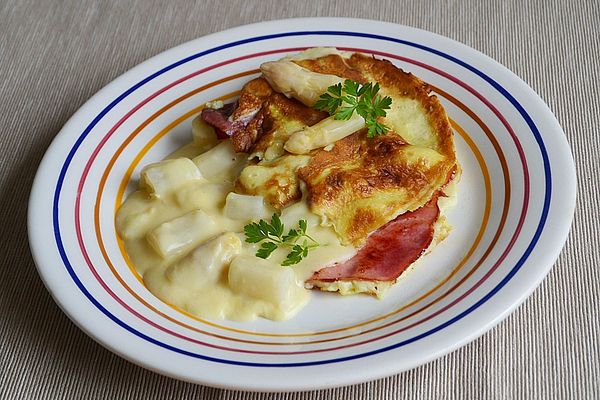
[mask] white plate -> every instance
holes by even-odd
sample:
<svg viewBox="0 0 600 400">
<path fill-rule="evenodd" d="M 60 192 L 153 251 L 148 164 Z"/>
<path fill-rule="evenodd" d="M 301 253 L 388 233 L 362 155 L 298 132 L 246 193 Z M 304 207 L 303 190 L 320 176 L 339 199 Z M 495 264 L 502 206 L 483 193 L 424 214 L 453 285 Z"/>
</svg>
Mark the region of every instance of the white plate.
<svg viewBox="0 0 600 400">
<path fill-rule="evenodd" d="M 77 325 L 104 346 L 137 364 L 172 377 L 213 386 L 253 390 L 301 390 L 356 383 L 389 375 L 423 364 L 469 342 L 502 320 L 533 291 L 550 269 L 566 239 L 574 209 L 576 188 L 573 159 L 561 128 L 542 100 L 521 80 L 504 67 L 471 48 L 432 33 L 388 23 L 351 19 L 294 19 L 248 25 L 194 40 L 158 55 L 127 72 L 99 92 L 73 116 L 53 142 L 39 167 L 29 203 L 29 231 L 31 247 L 39 272 L 56 301 Z M 345 297 L 315 292 L 309 306 L 291 321 L 277 323 L 264 320 L 246 323 L 200 320 L 160 302 L 135 278 L 120 250 L 114 228 L 114 213 L 124 191 L 130 190 L 143 164 L 160 159 L 191 138 L 190 122 L 203 102 L 237 91 L 244 82 L 252 78 L 259 64 L 314 45 L 350 48 L 388 59 L 432 84 L 454 123 L 458 153 L 464 171 L 458 194 L 458 204 L 448 214 L 455 231 L 411 272 L 405 276 L 382 302 L 366 296 Z"/>
</svg>

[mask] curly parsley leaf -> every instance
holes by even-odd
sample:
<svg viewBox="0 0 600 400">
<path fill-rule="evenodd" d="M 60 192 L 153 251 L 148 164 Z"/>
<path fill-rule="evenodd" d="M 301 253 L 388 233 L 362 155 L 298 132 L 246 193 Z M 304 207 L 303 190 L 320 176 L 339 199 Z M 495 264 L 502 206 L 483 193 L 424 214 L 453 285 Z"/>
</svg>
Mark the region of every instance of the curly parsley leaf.
<svg viewBox="0 0 600 400">
<path fill-rule="evenodd" d="M 278 247 L 287 247 L 292 249 L 280 265 L 284 266 L 294 265 L 300 262 L 303 258 L 307 257 L 310 249 L 318 246 L 318 242 L 307 234 L 307 221 L 303 219 L 299 220 L 297 228 L 290 229 L 286 235 L 284 235 L 285 228 L 278 214 L 273 214 L 270 223 L 262 219 L 257 223 L 253 222 L 244 227 L 244 232 L 246 236 L 245 241 L 249 243 L 261 243 L 260 247 L 255 254 L 259 258 L 267 259 Z M 297 243 L 300 238 L 304 238 L 302 244 Z M 308 244 L 309 239 L 313 244 Z"/>
<path fill-rule="evenodd" d="M 288 266 L 298 264 L 302 259 L 304 255 L 305 257 L 308 253 L 308 249 L 300 245 L 297 244 L 293 246 L 292 250 L 283 261 L 281 265 L 284 266 Z"/>
<path fill-rule="evenodd" d="M 307 221 L 303 219 L 300 219 L 298 223 L 301 232 L 304 236 L 306 234 L 307 226 Z"/>
<path fill-rule="evenodd" d="M 334 117 L 337 120 L 346 120 L 350 119 L 352 115 L 358 107 L 355 106 L 351 107 L 340 107 Z"/>
<path fill-rule="evenodd" d="M 367 137 L 370 138 L 380 135 L 385 135 L 389 131 L 388 127 L 376 121 L 371 121 L 367 122 L 367 129 L 368 127 Z"/>
<path fill-rule="evenodd" d="M 330 86 L 327 91 L 327 92 L 321 95 L 320 98 L 315 105 L 315 108 L 328 111 L 331 116 L 342 103 L 341 95 L 342 91 L 342 86 L 339 82 L 338 84 Z"/>
<path fill-rule="evenodd" d="M 355 112 L 363 118 L 368 129 L 367 137 L 371 138 L 380 135 L 385 135 L 389 131 L 388 127 L 376 120 L 380 117 L 385 117 L 392 104 L 392 99 L 388 96 L 383 97 L 378 94 L 380 87 L 378 83 L 374 84 L 370 83 L 361 84 L 352 80 L 348 79 L 344 81 L 343 88 L 341 83 L 328 87 L 327 92 L 322 94 L 314 106 L 317 109 L 326 111 L 337 120 L 349 120 Z"/>
<path fill-rule="evenodd" d="M 341 83 L 338 83 L 338 84 L 330 86 L 328 89 L 328 92 L 337 97 L 341 97 L 342 87 Z"/>
<path fill-rule="evenodd" d="M 278 237 L 282 236 L 284 230 L 284 226 L 280 219 L 279 215 L 274 213 L 271 219 L 270 231 L 269 232 Z"/>
<path fill-rule="evenodd" d="M 288 242 L 292 241 L 296 239 L 300 236 L 300 232 L 298 230 L 294 229 L 290 229 L 290 231 L 285 235 L 282 238 L 284 242 Z"/>
<path fill-rule="evenodd" d="M 256 223 L 252 223 L 245 226 L 244 230 L 246 237 L 245 241 L 249 243 L 257 243 L 263 240 L 268 238 L 268 233 L 264 231 L 260 225 Z"/>
<path fill-rule="evenodd" d="M 257 251 L 255 255 L 260 258 L 266 259 L 270 256 L 272 252 L 278 248 L 277 244 L 272 242 L 263 242 L 260 247 Z"/>
<path fill-rule="evenodd" d="M 354 97 L 358 97 L 360 96 L 359 92 L 361 88 L 361 86 L 358 82 L 351 80 L 347 79 L 344 83 L 344 91 L 349 95 Z"/>
</svg>

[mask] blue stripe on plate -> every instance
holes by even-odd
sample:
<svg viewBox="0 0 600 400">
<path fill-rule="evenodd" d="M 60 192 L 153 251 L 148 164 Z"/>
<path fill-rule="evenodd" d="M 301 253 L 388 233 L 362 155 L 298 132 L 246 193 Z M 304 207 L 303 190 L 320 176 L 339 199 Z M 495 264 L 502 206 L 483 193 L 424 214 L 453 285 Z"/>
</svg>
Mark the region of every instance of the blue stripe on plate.
<svg viewBox="0 0 600 400">
<path fill-rule="evenodd" d="M 408 41 L 380 35 L 356 32 L 336 31 L 298 31 L 259 36 L 229 43 L 200 52 L 176 62 L 156 72 L 142 80 L 121 94 L 100 112 L 86 128 L 76 141 L 66 158 L 57 181 L 53 202 L 53 213 L 54 233 L 60 255 L 70 276 L 81 291 L 100 311 L 117 324 L 133 334 L 153 344 L 180 354 L 209 361 L 242 366 L 263 367 L 292 367 L 307 366 L 341 362 L 366 357 L 408 345 L 442 330 L 460 320 L 481 306 L 506 285 L 522 266 L 533 250 L 539 239 L 547 219 L 551 198 L 552 188 L 550 162 L 542 137 L 534 122 L 519 102 L 501 85 L 478 69 L 455 57 L 424 45 Z M 157 340 L 135 329 L 119 319 L 98 302 L 85 287 L 76 275 L 64 249 L 59 226 L 59 200 L 67 170 L 76 152 L 89 133 L 104 116 L 114 107 L 137 89 L 164 73 L 190 61 L 218 51 L 249 43 L 291 36 L 307 36 L 309 35 L 319 35 L 359 37 L 379 40 L 402 44 L 429 52 L 449 60 L 476 74 L 487 82 L 505 97 L 514 106 L 524 119 L 531 130 L 539 147 L 542 156 L 546 183 L 543 210 L 533 238 L 522 256 L 504 279 L 486 295 L 466 310 L 444 323 L 417 336 L 395 344 L 375 350 L 345 357 L 309 362 L 283 363 L 259 363 L 230 360 L 212 357 L 183 350 Z"/>
</svg>

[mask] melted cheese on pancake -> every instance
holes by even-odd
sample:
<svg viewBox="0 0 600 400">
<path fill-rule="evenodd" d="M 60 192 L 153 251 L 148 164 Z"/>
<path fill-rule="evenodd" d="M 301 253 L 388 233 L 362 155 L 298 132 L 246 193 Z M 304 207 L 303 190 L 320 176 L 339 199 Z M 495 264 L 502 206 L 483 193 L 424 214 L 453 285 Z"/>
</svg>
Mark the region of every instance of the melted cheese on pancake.
<svg viewBox="0 0 600 400">
<path fill-rule="evenodd" d="M 285 143 L 292 134 L 305 128 L 314 125 L 328 116 L 327 113 L 306 107 L 297 101 L 276 93 L 269 97 L 263 109 L 265 114 L 262 130 L 262 134 L 253 146 L 251 157 L 256 157 L 270 161 L 285 154 L 283 148 Z"/>
<path fill-rule="evenodd" d="M 321 216 L 325 224 L 332 225 L 341 238 L 343 243 L 351 243 L 358 247 L 370 233 L 402 213 L 417 209 L 429 200 L 435 191 L 447 182 L 446 157 L 429 148 L 424 148 L 406 143 L 401 137 L 393 133 L 384 136 L 368 139 L 362 130 L 335 143 L 331 151 L 318 151 L 307 166 L 299 169 L 299 177 L 306 182 L 309 195 L 308 200 L 312 211 Z"/>
<path fill-rule="evenodd" d="M 390 133 L 368 140 L 364 129 L 337 142 L 330 151 L 323 149 L 316 151 L 310 163 L 299 170 L 300 178 L 306 182 L 309 203 L 312 211 L 321 216 L 323 224 L 332 225 L 343 241 L 359 247 L 370 233 L 402 213 L 415 210 L 428 202 L 433 194 L 447 183 L 457 164 L 452 132 L 445 112 L 436 96 L 431 95 L 429 86 L 413 75 L 402 71 L 386 60 L 379 60 L 360 54 L 354 54 L 348 58 L 333 54 L 316 59 L 294 61 L 303 67 L 317 73 L 334 74 L 360 82 L 378 82 L 381 88 L 380 95 L 392 97 L 392 107 L 380 121 L 390 128 Z"/>
<path fill-rule="evenodd" d="M 248 109 L 255 106 L 255 99 L 260 97 L 251 93 L 257 91 L 269 94 L 261 97 L 263 102 L 262 107 L 254 121 L 249 123 L 247 128 L 232 138 L 245 143 L 245 147 L 250 149 L 250 159 L 257 158 L 261 160 L 258 164 L 251 164 L 244 168 L 236 182 L 235 186 L 238 193 L 263 196 L 272 207 L 279 210 L 297 201 L 302 197 L 296 172 L 298 167 L 306 165 L 311 157 L 290 155 L 284 150 L 284 144 L 292 134 L 317 123 L 327 117 L 327 113 L 307 107 L 296 100 L 290 99 L 279 93 L 270 93 L 263 87 L 268 83 L 262 78 L 258 78 L 245 85 L 240 98 L 239 108 Z M 254 124 L 255 121 L 260 121 L 260 125 Z"/>
<path fill-rule="evenodd" d="M 261 161 L 260 164 L 247 166 L 241 173 L 236 183 L 236 191 L 239 193 L 262 196 L 266 201 L 276 209 L 280 210 L 286 206 L 295 202 L 302 197 L 296 172 L 298 168 L 307 164 L 310 160 L 310 156 L 298 155 L 286 155 L 277 159 L 272 162 Z"/>
</svg>

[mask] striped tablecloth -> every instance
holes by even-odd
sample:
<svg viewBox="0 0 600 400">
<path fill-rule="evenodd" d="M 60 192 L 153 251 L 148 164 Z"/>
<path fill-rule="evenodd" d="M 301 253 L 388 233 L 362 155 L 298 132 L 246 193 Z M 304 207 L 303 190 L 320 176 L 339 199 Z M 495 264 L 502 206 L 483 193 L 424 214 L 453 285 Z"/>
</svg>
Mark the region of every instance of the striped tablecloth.
<svg viewBox="0 0 600 400">
<path fill-rule="evenodd" d="M 327 2 L 275 1 L 151 1 L 0 1 L 0 190 L 0 255 L 0 399 L 115 399 L 119 398 L 290 399 L 442 399 L 600 398 L 600 311 L 599 188 L 600 162 L 600 100 L 600 3 L 594 0 L 571 2 L 474 1 L 470 2 L 332 0 Z M 313 392 L 278 394 L 232 392 L 177 381 L 137 367 L 104 349 L 73 325 L 55 304 L 37 274 L 28 247 L 26 228 L 26 205 L 34 174 L 46 148 L 68 118 L 92 95 L 117 76 L 151 56 L 190 39 L 238 25 L 272 19 L 304 16 L 342 16 L 384 20 L 433 31 L 472 46 L 508 67 L 533 87 L 553 110 L 566 133 L 576 161 L 579 187 L 577 208 L 571 235 L 556 265 L 534 294 L 505 321 L 472 343 L 444 357 L 403 374 L 354 386 Z"/>
</svg>

